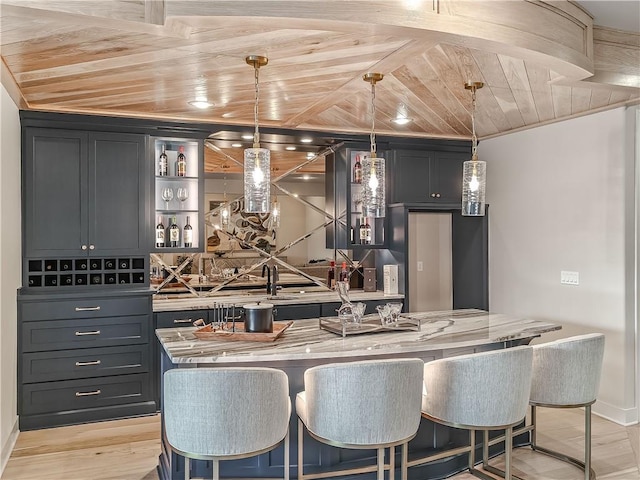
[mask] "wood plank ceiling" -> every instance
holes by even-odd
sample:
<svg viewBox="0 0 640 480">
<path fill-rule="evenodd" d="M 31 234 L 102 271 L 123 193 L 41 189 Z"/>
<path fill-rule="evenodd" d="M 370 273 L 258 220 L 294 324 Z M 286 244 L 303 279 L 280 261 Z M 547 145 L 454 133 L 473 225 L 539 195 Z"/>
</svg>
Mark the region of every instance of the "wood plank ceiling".
<svg viewBox="0 0 640 480">
<path fill-rule="evenodd" d="M 361 80 L 363 73 L 375 70 L 386 76 L 376 87 L 376 132 L 380 135 L 465 139 L 471 138 L 471 99 L 463 84 L 468 80 L 485 82 L 485 87 L 478 91 L 477 134 L 483 138 L 640 101 L 640 34 L 592 27 L 589 15 L 572 2 L 467 2 L 456 0 L 430 0 L 418 8 L 405 1 L 287 1 L 83 0 L 3 0 L 0 6 L 0 44 L 2 60 L 2 82 L 24 109 L 138 117 L 210 123 L 213 134 L 225 125 L 246 126 L 250 135 L 253 122 L 254 88 L 253 70 L 243 60 L 249 54 L 267 55 L 270 64 L 260 70 L 260 126 L 359 134 L 370 131 L 370 86 Z M 238 139 L 243 146 L 207 150 L 206 171 L 221 172 L 223 163 L 237 171 L 230 158 L 242 159 L 242 149 L 252 142 Z M 273 154 L 275 164 L 285 171 L 304 157 L 303 149 L 293 152 L 280 149 Z M 186 103 L 203 97 L 215 106 L 200 111 Z M 391 121 L 400 115 L 412 120 L 404 126 Z M 307 171 L 321 171 L 322 165 L 311 165 Z"/>
</svg>

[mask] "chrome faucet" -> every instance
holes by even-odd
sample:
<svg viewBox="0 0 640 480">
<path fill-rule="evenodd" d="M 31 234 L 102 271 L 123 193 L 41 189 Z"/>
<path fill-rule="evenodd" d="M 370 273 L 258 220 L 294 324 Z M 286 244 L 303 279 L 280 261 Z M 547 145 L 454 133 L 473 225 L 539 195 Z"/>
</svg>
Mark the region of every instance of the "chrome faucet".
<svg viewBox="0 0 640 480">
<path fill-rule="evenodd" d="M 277 282 L 279 279 L 278 269 L 277 265 L 273 265 L 272 268 L 270 291 L 271 296 L 276 296 L 277 294 Z"/>
<path fill-rule="evenodd" d="M 262 267 L 262 272 L 261 276 L 264 277 L 265 275 L 265 271 L 266 269 L 267 277 L 266 290 L 268 294 L 271 293 L 271 271 L 268 265 L 264 264 Z"/>
</svg>

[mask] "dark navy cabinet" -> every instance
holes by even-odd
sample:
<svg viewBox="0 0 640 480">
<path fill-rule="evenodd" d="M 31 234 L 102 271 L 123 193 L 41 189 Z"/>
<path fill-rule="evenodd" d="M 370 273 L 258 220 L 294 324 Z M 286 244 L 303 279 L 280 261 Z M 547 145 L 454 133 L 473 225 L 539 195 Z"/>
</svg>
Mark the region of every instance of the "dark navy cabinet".
<svg viewBox="0 0 640 480">
<path fill-rule="evenodd" d="M 153 396 L 151 333 L 151 294 L 144 292 L 121 292 L 116 295 L 47 295 L 19 294 L 18 299 L 18 407 L 20 431 L 156 412 L 156 406 Z"/>
<path fill-rule="evenodd" d="M 42 128 L 26 128 L 24 132 L 24 149 L 25 209 L 24 222 L 25 256 L 29 258 L 46 257 L 109 256 L 136 255 L 147 252 L 145 222 L 145 190 L 146 180 L 144 135 L 102 132 L 88 132 Z"/>
<path fill-rule="evenodd" d="M 463 162 L 468 159 L 470 152 L 465 145 L 455 151 L 423 150 L 394 150 L 389 163 L 391 168 L 389 195 L 389 203 L 461 203 Z"/>
</svg>

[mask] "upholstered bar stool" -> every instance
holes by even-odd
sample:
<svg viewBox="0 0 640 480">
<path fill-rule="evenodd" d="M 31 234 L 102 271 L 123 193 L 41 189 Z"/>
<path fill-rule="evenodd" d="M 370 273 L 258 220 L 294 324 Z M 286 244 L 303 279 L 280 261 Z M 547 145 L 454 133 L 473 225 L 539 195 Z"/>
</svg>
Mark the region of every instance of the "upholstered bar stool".
<svg viewBox="0 0 640 480">
<path fill-rule="evenodd" d="M 388 470 L 390 479 L 394 479 L 395 461 L 395 446 L 402 445 L 402 478 L 406 479 L 407 442 L 416 435 L 420 421 L 423 361 L 419 359 L 395 359 L 391 360 L 376 360 L 322 365 L 308 369 L 304 375 L 304 390 L 296 396 L 296 409 L 298 416 L 298 479 L 329 478 L 336 476 L 377 471 L 378 480 L 384 480 L 384 471 Z M 304 432 L 303 424 L 313 439 L 332 446 L 353 449 L 377 449 L 377 466 L 309 474 L 303 474 L 304 454 L 303 442 Z M 384 450 L 390 448 L 389 463 L 384 464 Z"/>
<path fill-rule="evenodd" d="M 164 422 L 167 441 L 175 452 L 185 457 L 185 480 L 190 478 L 189 459 L 209 460 L 213 462 L 213 480 L 219 480 L 219 461 L 250 457 L 272 450 L 284 440 L 284 479 L 289 480 L 289 421 L 291 413 L 291 402 L 289 396 L 288 378 L 283 371 L 267 368 L 193 368 L 189 369 L 171 369 L 164 374 Z"/>
<path fill-rule="evenodd" d="M 593 480 L 597 477 L 591 466 L 591 405 L 596 401 L 601 373 L 605 338 L 603 334 L 586 334 L 533 346 L 533 374 L 530 400 L 531 410 L 531 424 L 516 432 L 517 434 L 531 430 L 531 449 L 543 453 L 581 468 L 584 472 L 585 480 Z M 556 451 L 539 446 L 536 437 L 536 407 L 565 408 L 585 408 L 584 462 Z M 485 466 L 487 470 L 500 474 L 501 470 Z M 487 454 L 483 454 L 485 464 Z"/>
<path fill-rule="evenodd" d="M 434 422 L 452 427 L 470 430 L 470 445 L 412 460 L 409 466 L 415 466 L 463 453 L 468 453 L 468 468 L 470 473 L 479 478 L 489 479 L 493 478 L 475 468 L 475 430 L 505 430 L 505 453 L 507 478 L 511 478 L 512 428 L 522 421 L 526 414 L 530 393 L 532 365 L 532 347 L 522 346 L 501 350 L 465 355 L 432 361 L 424 365 L 424 391 L 422 403 L 422 416 Z"/>
</svg>

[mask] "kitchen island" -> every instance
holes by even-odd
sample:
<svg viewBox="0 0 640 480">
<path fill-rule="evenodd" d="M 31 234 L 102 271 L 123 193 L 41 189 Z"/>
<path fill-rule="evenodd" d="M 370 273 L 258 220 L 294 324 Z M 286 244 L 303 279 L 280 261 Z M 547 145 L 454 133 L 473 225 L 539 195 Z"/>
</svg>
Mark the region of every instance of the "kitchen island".
<svg viewBox="0 0 640 480">
<path fill-rule="evenodd" d="M 303 390 L 303 374 L 306 369 L 317 364 L 384 358 L 417 357 L 427 361 L 451 356 L 523 345 L 544 333 L 560 329 L 560 325 L 519 317 L 485 312 L 477 310 L 448 311 L 404 314 L 420 322 L 420 331 L 394 331 L 343 337 L 319 328 L 319 319 L 296 320 L 281 338 L 274 343 L 207 341 L 196 339 L 193 327 L 185 328 L 159 329 L 155 332 L 162 346 L 162 372 L 172 368 L 221 367 L 234 366 L 268 366 L 282 369 L 288 374 L 292 401 L 298 392 Z M 305 452 L 305 469 L 308 473 L 375 464 L 375 451 L 344 451 L 304 438 L 309 447 Z M 463 445 L 468 442 L 468 433 L 423 421 L 417 436 L 409 444 L 409 458 L 448 447 Z M 221 475 L 249 477 L 276 477 L 281 475 L 283 460 L 283 446 L 272 452 L 253 458 L 221 463 Z M 464 468 L 466 458 L 453 457 L 445 461 L 409 469 L 409 478 L 422 479 L 439 478 Z M 163 436 L 163 442 L 158 469 L 161 480 L 184 478 L 184 459 L 170 451 Z M 291 420 L 291 454 L 292 476 L 297 468 L 297 423 L 294 409 Z M 210 464 L 206 462 L 191 462 L 192 476 L 211 476 Z M 206 404 L 203 398 L 203 408 L 215 408 Z M 359 477 L 368 480 L 366 474 Z"/>
</svg>

